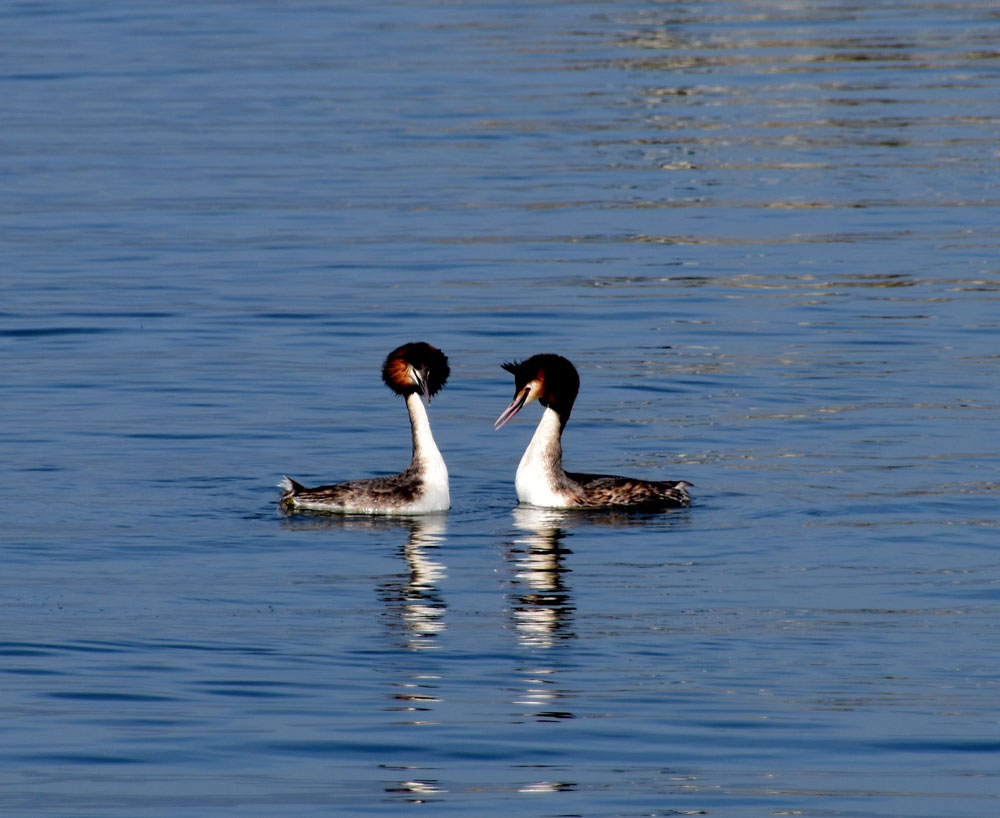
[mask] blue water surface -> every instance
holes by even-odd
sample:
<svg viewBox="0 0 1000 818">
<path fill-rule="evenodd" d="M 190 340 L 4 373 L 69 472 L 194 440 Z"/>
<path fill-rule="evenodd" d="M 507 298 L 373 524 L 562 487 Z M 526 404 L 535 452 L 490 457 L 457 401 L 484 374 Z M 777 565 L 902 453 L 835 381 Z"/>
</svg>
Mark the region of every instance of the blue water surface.
<svg viewBox="0 0 1000 818">
<path fill-rule="evenodd" d="M 1000 22 L 993 3 L 513 2 L 52 2 L 4 7 L 0 310 L 0 608 L 0 812 L 28 816 L 348 816 L 410 814 L 500 816 L 985 816 L 1000 808 L 1000 661 L 994 648 L 1000 604 L 998 445 Z M 694 482 L 692 508 L 668 514 L 565 513 L 518 507 L 512 477 L 539 413 L 533 405 L 496 433 L 491 426 L 514 393 L 500 362 L 555 351 L 576 362 L 583 386 L 563 441 L 569 468 Z M 407 340 L 428 340 L 449 354 L 452 379 L 428 410 L 451 474 L 451 512 L 419 518 L 283 517 L 275 507 L 282 473 L 313 484 L 401 471 L 411 455 L 405 408 L 380 382 L 383 356 Z"/>
</svg>

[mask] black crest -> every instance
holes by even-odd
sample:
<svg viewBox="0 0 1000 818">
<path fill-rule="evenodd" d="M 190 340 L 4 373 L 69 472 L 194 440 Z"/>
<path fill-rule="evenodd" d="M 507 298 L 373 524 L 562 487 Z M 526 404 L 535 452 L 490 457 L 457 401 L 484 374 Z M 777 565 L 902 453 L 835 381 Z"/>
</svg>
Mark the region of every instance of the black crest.
<svg viewBox="0 0 1000 818">
<path fill-rule="evenodd" d="M 391 352 L 385 360 L 382 370 L 383 382 L 399 395 L 404 395 L 423 392 L 421 386 L 414 382 L 410 371 L 411 367 L 425 384 L 428 396 L 433 396 L 445 385 L 450 374 L 450 369 L 447 357 L 441 350 L 425 342 L 412 342 L 401 346 Z"/>
<path fill-rule="evenodd" d="M 515 380 L 515 393 L 519 392 L 526 384 L 537 379 L 542 382 L 543 389 L 538 401 L 544 406 L 550 406 L 568 413 L 578 393 L 580 382 L 579 375 L 574 365 L 568 359 L 556 354 L 537 354 L 520 362 L 507 362 L 502 364 L 502 368 L 512 374 Z"/>
</svg>

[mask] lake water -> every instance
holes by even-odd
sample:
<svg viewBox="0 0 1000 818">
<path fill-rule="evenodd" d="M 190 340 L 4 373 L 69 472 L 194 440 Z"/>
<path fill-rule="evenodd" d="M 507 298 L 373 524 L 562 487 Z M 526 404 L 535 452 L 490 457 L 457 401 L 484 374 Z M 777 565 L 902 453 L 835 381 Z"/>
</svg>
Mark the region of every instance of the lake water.
<svg viewBox="0 0 1000 818">
<path fill-rule="evenodd" d="M 995 3 L 685 2 L 68 2 L 11 2 L 3 8 L 0 360 L 0 607 L 0 812 L 9 816 L 747 816 L 989 816 L 1000 812 L 1000 196 L 1000 20 Z M 558 351 L 578 364 L 583 387 L 564 441 L 568 467 L 694 482 L 692 508 L 664 515 L 569 514 L 517 508 L 512 476 L 539 414 L 534 405 L 497 433 L 491 426 L 514 392 L 501 361 Z M 453 378 L 429 409 L 451 475 L 452 511 L 417 520 L 281 516 L 275 506 L 282 472 L 311 484 L 400 471 L 410 458 L 405 409 L 378 378 L 385 353 L 407 340 L 428 340 L 450 355 Z"/>
</svg>

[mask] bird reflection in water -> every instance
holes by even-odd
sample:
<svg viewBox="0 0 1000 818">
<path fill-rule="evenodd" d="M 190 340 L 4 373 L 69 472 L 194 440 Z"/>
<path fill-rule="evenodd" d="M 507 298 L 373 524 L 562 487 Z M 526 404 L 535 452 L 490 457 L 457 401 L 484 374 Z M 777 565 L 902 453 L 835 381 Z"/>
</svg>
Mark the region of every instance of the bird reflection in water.
<svg viewBox="0 0 1000 818">
<path fill-rule="evenodd" d="M 434 638 L 445 629 L 444 615 L 447 607 L 437 586 L 446 575 L 446 566 L 431 555 L 445 538 L 447 513 L 395 517 L 311 512 L 307 514 L 291 514 L 283 517 L 283 526 L 296 529 L 334 529 L 374 531 L 407 530 L 408 538 L 399 551 L 408 569 L 388 579 L 379 586 L 379 594 L 385 603 L 392 628 L 404 635 L 398 647 L 420 650 L 436 647 Z"/>
<path fill-rule="evenodd" d="M 425 650 L 437 647 L 436 637 L 446 628 L 444 617 L 447 608 L 437 584 L 446 577 L 446 566 L 431 556 L 444 539 L 446 528 L 444 514 L 408 518 L 409 538 L 399 549 L 408 570 L 393 577 L 380 585 L 379 593 L 386 605 L 386 615 L 392 629 L 401 635 L 399 647 L 409 650 Z"/>
<path fill-rule="evenodd" d="M 384 604 L 384 618 L 394 647 L 405 654 L 426 653 L 439 647 L 438 637 L 446 628 L 445 615 L 448 608 L 438 585 L 446 576 L 446 565 L 434 558 L 437 547 L 443 542 L 446 532 L 446 515 L 429 515 L 405 519 L 408 537 L 398 550 L 405 564 L 405 570 L 389 577 L 378 586 L 378 593 Z M 394 677 L 390 682 L 391 704 L 384 709 L 401 715 L 400 725 L 424 725 L 438 723 L 432 714 L 440 699 L 441 670 L 436 664 L 429 665 L 421 659 L 412 667 L 407 660 L 386 663 L 386 668 Z M 408 787 L 417 800 L 425 800 L 432 791 L 432 782 L 412 781 L 401 785 L 401 792 Z"/>
<path fill-rule="evenodd" d="M 578 785 L 573 782 L 543 780 L 529 783 L 519 787 L 518 792 L 523 793 L 548 793 L 577 791 Z"/>
<path fill-rule="evenodd" d="M 524 533 L 510 543 L 508 553 L 514 568 L 510 583 L 511 615 L 519 638 L 523 646 L 533 648 L 550 648 L 557 640 L 571 638 L 575 635 L 570 631 L 570 617 L 574 609 L 563 576 L 571 570 L 564 566 L 564 555 L 572 553 L 561 543 L 567 535 L 561 526 L 567 513 L 561 510 L 523 506 L 514 508 L 514 525 Z"/>
<path fill-rule="evenodd" d="M 520 506 L 514 509 L 514 524 L 522 533 L 509 543 L 508 557 L 512 564 L 508 593 L 509 611 L 520 644 L 532 653 L 547 652 L 564 641 L 576 637 L 571 628 L 571 617 L 575 609 L 564 576 L 571 570 L 564 566 L 564 557 L 571 552 L 561 543 L 566 534 L 561 526 L 568 513 L 562 510 Z M 574 717 L 572 713 L 557 706 L 567 696 L 557 685 L 557 665 L 547 662 L 533 662 L 521 668 L 524 686 L 515 704 L 530 708 L 529 714 L 542 721 L 560 720 Z"/>
<path fill-rule="evenodd" d="M 391 796 L 407 803 L 415 803 L 422 804 L 442 801 L 441 796 L 447 792 L 436 779 L 425 779 L 421 780 L 409 779 L 385 787 L 385 792 Z"/>
<path fill-rule="evenodd" d="M 309 513 L 286 516 L 283 524 L 296 529 L 337 528 L 378 532 L 405 529 L 408 535 L 398 552 L 403 558 L 406 570 L 388 577 L 378 585 L 378 593 L 384 604 L 383 620 L 393 638 L 393 647 L 409 654 L 425 652 L 438 646 L 437 637 L 446 629 L 445 614 L 448 608 L 437 585 L 446 575 L 446 566 L 432 556 L 445 537 L 447 517 L 445 513 L 396 517 Z M 393 704 L 387 710 L 407 713 L 407 724 L 428 724 L 427 714 L 440 699 L 437 692 L 440 674 L 426 667 L 404 670 L 398 662 L 385 662 L 380 668 L 391 670 L 396 677 L 391 683 Z"/>
</svg>

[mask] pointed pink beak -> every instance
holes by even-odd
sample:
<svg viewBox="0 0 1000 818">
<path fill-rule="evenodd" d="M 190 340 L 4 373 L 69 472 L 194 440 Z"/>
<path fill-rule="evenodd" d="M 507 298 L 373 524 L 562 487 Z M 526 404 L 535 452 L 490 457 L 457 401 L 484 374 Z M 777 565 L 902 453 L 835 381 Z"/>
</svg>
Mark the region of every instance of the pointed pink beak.
<svg viewBox="0 0 1000 818">
<path fill-rule="evenodd" d="M 494 429 L 497 430 L 504 425 L 522 409 L 526 402 L 530 392 L 529 388 L 523 388 L 515 397 L 511 403 L 501 414 L 494 423 Z"/>
</svg>

